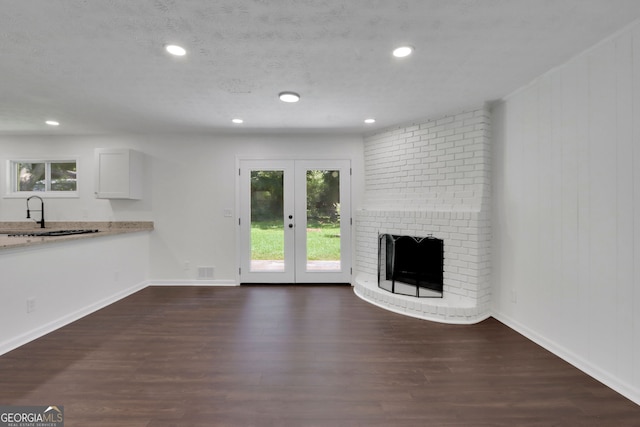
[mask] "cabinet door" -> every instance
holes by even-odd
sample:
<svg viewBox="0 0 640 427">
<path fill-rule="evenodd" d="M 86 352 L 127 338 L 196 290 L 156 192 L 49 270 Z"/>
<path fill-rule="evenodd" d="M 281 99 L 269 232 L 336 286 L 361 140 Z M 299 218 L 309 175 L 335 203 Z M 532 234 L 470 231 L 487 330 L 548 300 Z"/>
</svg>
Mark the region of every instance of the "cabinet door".
<svg viewBox="0 0 640 427">
<path fill-rule="evenodd" d="M 95 193 L 97 198 L 116 199 L 141 199 L 141 194 L 140 178 L 141 158 L 141 154 L 129 149 L 96 149 L 96 189 Z"/>
</svg>

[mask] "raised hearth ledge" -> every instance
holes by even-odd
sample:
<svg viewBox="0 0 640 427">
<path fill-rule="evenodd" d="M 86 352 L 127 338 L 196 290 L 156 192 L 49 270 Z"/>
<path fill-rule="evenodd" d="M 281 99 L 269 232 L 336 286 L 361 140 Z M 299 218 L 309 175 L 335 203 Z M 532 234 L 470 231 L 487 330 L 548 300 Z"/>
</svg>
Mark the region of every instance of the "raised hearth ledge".
<svg viewBox="0 0 640 427">
<path fill-rule="evenodd" d="M 400 314 L 425 320 L 451 324 L 474 324 L 482 321 L 490 317 L 488 308 L 484 309 L 468 304 L 453 305 L 446 297 L 442 298 L 419 298 L 402 295 L 394 294 L 378 287 L 376 276 L 360 274 L 355 277 L 354 288 L 354 293 L 363 300 L 384 309 Z"/>
</svg>

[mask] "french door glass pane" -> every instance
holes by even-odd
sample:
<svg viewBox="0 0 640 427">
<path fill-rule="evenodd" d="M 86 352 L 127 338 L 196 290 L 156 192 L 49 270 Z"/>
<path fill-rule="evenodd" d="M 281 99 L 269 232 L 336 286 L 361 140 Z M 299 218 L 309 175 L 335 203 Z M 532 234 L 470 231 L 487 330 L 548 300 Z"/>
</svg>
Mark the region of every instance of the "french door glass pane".
<svg viewBox="0 0 640 427">
<path fill-rule="evenodd" d="M 279 272 L 284 271 L 284 233 L 283 194 L 284 172 L 271 170 L 258 171 L 254 170 L 251 174 L 251 261 L 250 265 L 251 271 L 268 271 Z"/>
<path fill-rule="evenodd" d="M 307 254 L 306 267 L 307 271 L 340 271 L 340 251 L 340 172 L 336 170 L 307 170 L 306 176 L 307 196 L 307 241 Z"/>
</svg>

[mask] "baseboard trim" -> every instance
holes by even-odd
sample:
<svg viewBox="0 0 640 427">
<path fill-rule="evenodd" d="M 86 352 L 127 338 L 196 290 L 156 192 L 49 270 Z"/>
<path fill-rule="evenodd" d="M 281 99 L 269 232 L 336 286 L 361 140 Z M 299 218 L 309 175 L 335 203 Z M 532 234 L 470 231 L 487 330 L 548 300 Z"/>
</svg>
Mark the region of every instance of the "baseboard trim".
<svg viewBox="0 0 640 427">
<path fill-rule="evenodd" d="M 578 355 L 555 342 L 548 339 L 508 316 L 493 312 L 492 317 L 544 348 L 605 385 L 614 390 L 640 406 L 640 390 L 599 368 Z"/>
<path fill-rule="evenodd" d="M 231 281 L 219 280 L 150 280 L 148 286 L 211 286 L 215 287 L 218 286 L 225 287 L 240 286 L 235 282 Z"/>
<path fill-rule="evenodd" d="M 0 343 L 0 355 L 4 354 L 69 324 L 135 293 L 147 287 L 148 283 L 146 280 L 135 285 L 89 305 L 45 324 L 20 335 Z"/>
</svg>

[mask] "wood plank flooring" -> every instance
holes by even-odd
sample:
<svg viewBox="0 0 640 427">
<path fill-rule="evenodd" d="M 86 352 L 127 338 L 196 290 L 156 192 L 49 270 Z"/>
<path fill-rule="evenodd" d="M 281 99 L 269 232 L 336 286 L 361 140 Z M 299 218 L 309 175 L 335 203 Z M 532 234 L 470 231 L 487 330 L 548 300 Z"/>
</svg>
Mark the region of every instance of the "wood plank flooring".
<svg viewBox="0 0 640 427">
<path fill-rule="evenodd" d="M 640 407 L 495 320 L 490 319 L 473 326 L 445 325 L 405 317 L 379 309 L 357 298 L 349 286 L 246 286 L 229 288 L 193 287 L 151 287 L 0 357 L 0 405 L 64 405 L 66 427 L 262 426 L 640 426 Z"/>
</svg>

